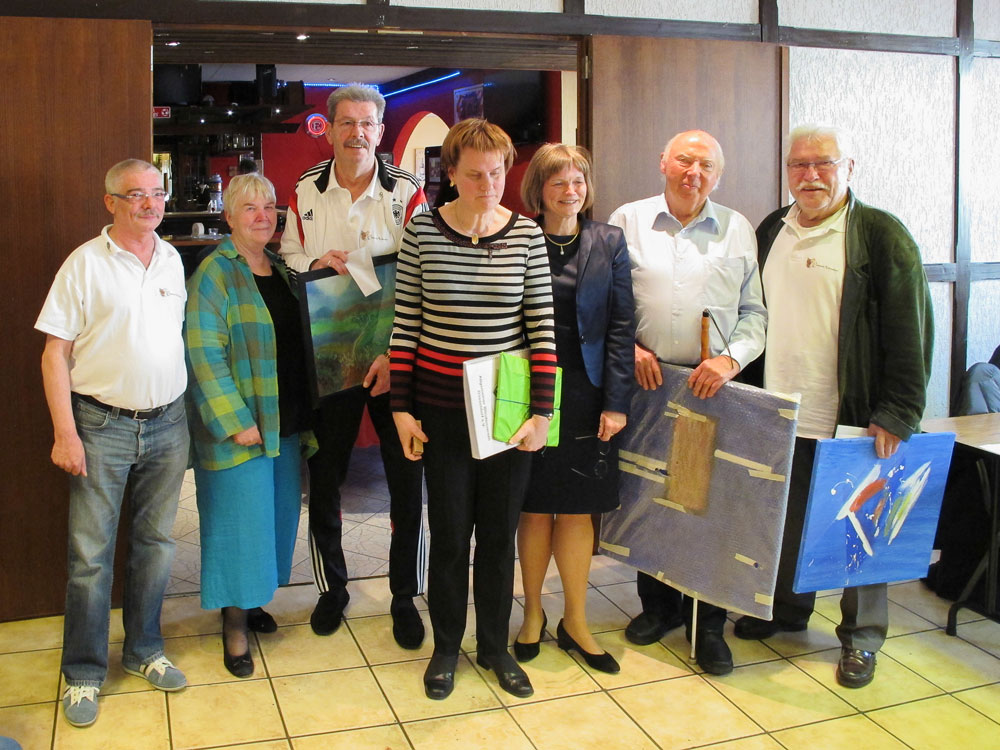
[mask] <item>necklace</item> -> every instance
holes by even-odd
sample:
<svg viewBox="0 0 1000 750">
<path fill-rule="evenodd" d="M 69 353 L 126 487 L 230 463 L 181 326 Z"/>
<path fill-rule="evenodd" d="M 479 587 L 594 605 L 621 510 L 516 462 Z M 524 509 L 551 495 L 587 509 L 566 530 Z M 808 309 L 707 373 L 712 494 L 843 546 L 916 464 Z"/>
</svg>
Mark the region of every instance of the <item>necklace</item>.
<svg viewBox="0 0 1000 750">
<path fill-rule="evenodd" d="M 551 242 L 554 245 L 560 248 L 560 255 L 564 255 L 565 248 L 574 243 L 579 235 L 580 229 L 578 227 L 570 239 L 564 243 L 557 242 L 552 236 L 546 232 L 543 232 L 547 240 Z"/>
</svg>

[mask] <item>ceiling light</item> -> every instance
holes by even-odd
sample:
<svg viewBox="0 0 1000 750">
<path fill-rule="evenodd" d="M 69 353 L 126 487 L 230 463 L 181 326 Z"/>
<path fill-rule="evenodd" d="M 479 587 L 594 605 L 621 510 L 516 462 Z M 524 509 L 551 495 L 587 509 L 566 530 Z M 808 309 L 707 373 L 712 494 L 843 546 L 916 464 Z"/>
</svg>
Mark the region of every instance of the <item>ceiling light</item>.
<svg viewBox="0 0 1000 750">
<path fill-rule="evenodd" d="M 180 46 L 181 43 L 178 41 L 170 41 L 165 43 L 165 46 L 171 47 L 175 47 Z"/>
<path fill-rule="evenodd" d="M 304 33 L 301 33 L 296 36 L 296 39 L 300 41 L 304 41 L 308 39 L 309 37 L 310 36 Z"/>
</svg>

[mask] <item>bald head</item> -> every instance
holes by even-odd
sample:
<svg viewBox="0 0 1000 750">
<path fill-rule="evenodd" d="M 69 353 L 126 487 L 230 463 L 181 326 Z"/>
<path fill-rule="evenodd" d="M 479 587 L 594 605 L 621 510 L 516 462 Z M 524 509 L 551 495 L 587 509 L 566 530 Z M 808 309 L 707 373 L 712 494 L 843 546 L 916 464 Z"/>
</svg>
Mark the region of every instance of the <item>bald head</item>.
<svg viewBox="0 0 1000 750">
<path fill-rule="evenodd" d="M 724 166 L 724 158 L 721 146 L 713 136 L 701 130 L 691 130 L 677 134 L 669 140 L 661 156 L 660 169 L 666 178 L 665 198 L 672 215 L 685 226 L 698 215 L 709 195 L 716 188 Z"/>
</svg>

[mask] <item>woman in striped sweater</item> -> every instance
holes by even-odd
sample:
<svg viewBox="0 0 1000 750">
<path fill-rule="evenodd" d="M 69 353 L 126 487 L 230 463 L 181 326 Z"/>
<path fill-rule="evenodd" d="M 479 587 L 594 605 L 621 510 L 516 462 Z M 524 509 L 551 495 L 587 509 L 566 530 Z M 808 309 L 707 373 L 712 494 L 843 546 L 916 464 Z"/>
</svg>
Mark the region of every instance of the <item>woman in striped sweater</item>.
<svg viewBox="0 0 1000 750">
<path fill-rule="evenodd" d="M 476 542 L 473 581 L 477 626 L 477 664 L 495 673 L 502 689 L 521 698 L 533 693 L 528 677 L 507 651 L 508 622 L 512 603 L 515 532 L 531 465 L 530 453 L 544 446 L 553 406 L 555 359 L 550 278 L 543 234 L 536 223 L 499 205 L 515 150 L 509 138 L 499 127 L 478 118 L 456 123 L 443 142 L 441 163 L 459 197 L 434 211 L 414 217 L 405 229 L 398 260 L 395 317 L 391 349 L 392 410 L 405 454 L 414 461 L 413 437 L 423 441 L 431 540 L 428 596 L 435 648 L 424 676 L 426 696 L 440 700 L 450 695 L 466 621 L 470 540 L 475 528 Z M 463 396 L 462 362 L 476 357 L 520 348 L 527 344 L 531 354 L 531 415 L 510 440 L 518 447 L 481 460 L 472 459 Z"/>
</svg>

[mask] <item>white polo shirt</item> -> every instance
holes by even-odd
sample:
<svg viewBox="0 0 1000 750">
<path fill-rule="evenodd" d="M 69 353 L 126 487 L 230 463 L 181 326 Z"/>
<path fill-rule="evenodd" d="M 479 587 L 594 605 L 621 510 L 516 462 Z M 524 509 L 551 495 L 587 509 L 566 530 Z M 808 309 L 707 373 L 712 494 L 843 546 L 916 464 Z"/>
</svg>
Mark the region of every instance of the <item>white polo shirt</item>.
<svg viewBox="0 0 1000 750">
<path fill-rule="evenodd" d="M 130 409 L 148 409 L 169 404 L 183 394 L 187 381 L 182 330 L 186 294 L 183 267 L 177 250 L 154 234 L 155 248 L 148 268 L 132 253 L 117 246 L 108 235 L 109 224 L 99 236 L 74 250 L 59 269 L 34 328 L 73 343 L 70 374 L 72 391 L 93 397 L 109 405 Z"/>
<path fill-rule="evenodd" d="M 765 294 L 770 315 L 767 337 L 764 384 L 768 390 L 786 393 L 800 392 L 801 398 L 796 435 L 807 438 L 829 438 L 834 434 L 839 403 L 837 371 L 840 310 L 845 269 L 845 238 L 847 205 L 815 227 L 801 227 L 797 221 L 798 207 L 794 205 L 783 218 L 784 226 L 778 233 L 767 256 L 762 275 Z"/>
</svg>

